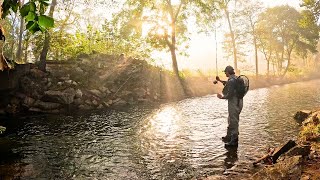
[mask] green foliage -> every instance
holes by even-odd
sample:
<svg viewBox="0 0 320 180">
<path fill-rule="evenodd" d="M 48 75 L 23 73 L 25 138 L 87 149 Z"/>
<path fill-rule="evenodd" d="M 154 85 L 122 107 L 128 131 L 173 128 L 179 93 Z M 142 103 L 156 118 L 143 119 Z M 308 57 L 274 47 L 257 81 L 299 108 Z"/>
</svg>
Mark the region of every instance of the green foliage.
<svg viewBox="0 0 320 180">
<path fill-rule="evenodd" d="M 2 126 L 0 126 L 0 133 L 1 135 L 4 131 L 5 133 L 6 128 Z"/>
<path fill-rule="evenodd" d="M 268 9 L 260 15 L 257 27 L 259 47 L 262 51 L 269 55 L 269 57 L 275 59 L 278 66 L 278 71 L 281 72 L 282 68 L 282 62 L 288 61 L 287 70 L 290 66 L 289 62 L 291 57 L 292 51 L 304 57 L 307 51 L 315 52 L 316 46 L 319 36 L 316 25 L 314 24 L 309 24 L 302 26 L 303 17 L 298 11 L 293 8 L 289 6 L 279 6 Z"/>
<path fill-rule="evenodd" d="M 301 5 L 302 7 L 306 7 L 309 12 L 310 10 L 311 14 L 305 14 L 305 17 L 308 18 L 315 19 L 317 23 L 320 17 L 320 0 L 302 0 L 302 4 Z"/>
<path fill-rule="evenodd" d="M 44 14 L 46 10 L 49 5 L 48 0 L 31 0 L 25 4 L 21 5 L 20 1 L 16 0 L 4 0 L 2 7 L 3 13 L 1 18 L 3 19 L 12 11 L 16 13 L 19 9 L 21 16 L 25 18 L 26 24 L 26 29 L 27 29 L 32 33 L 39 31 L 43 32 L 50 28 L 54 27 L 54 22 L 53 18 L 50 17 L 45 15 Z"/>
</svg>

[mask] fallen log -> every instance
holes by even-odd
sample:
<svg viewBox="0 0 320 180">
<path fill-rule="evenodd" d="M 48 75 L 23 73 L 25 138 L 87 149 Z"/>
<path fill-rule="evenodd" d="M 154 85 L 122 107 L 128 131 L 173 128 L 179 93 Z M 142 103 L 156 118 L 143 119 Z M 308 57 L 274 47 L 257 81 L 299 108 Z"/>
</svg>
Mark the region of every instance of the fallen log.
<svg viewBox="0 0 320 180">
<path fill-rule="evenodd" d="M 253 163 L 254 167 L 255 166 L 260 162 L 262 161 L 266 164 L 272 164 L 273 160 L 272 162 L 272 155 L 274 151 L 274 150 L 273 148 L 269 148 L 268 151 L 268 153 L 262 157 L 258 159 L 254 162 Z"/>
<path fill-rule="evenodd" d="M 254 162 L 253 163 L 254 167 L 255 166 L 260 162 L 262 161 L 267 164 L 275 164 L 278 158 L 283 154 L 287 152 L 296 145 L 295 141 L 291 140 L 290 139 L 287 143 L 275 149 L 271 148 L 269 148 L 268 153 Z"/>
</svg>

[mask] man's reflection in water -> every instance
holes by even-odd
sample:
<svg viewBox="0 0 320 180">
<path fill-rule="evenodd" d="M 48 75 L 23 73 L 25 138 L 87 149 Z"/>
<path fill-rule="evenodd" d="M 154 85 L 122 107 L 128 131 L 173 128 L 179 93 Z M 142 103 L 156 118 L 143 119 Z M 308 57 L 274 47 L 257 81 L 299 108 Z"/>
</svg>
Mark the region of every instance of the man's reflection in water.
<svg viewBox="0 0 320 180">
<path fill-rule="evenodd" d="M 226 148 L 227 150 L 226 154 L 225 152 L 226 158 L 224 160 L 224 165 L 225 169 L 229 169 L 232 168 L 235 164 L 235 163 L 238 159 L 237 151 L 238 147 L 237 146 L 235 147 L 230 147 Z"/>
</svg>

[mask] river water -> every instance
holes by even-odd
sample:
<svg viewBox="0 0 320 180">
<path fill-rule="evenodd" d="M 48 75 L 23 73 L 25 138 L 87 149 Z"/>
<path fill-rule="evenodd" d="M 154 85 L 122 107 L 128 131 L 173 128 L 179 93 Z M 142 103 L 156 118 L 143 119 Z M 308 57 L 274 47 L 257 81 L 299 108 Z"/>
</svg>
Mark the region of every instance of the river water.
<svg viewBox="0 0 320 180">
<path fill-rule="evenodd" d="M 299 126 L 292 117 L 296 111 L 304 109 L 312 109 L 320 106 L 320 80 L 315 80 L 301 83 L 296 83 L 253 90 L 250 90 L 244 99 L 244 107 L 240 118 L 240 136 L 238 148 L 226 149 L 220 138 L 225 135 L 227 126 L 227 101 L 218 99 L 213 95 L 197 98 L 188 99 L 173 103 L 164 104 L 157 108 L 150 108 L 134 107 L 124 111 L 107 111 L 84 116 L 56 116 L 52 115 L 29 117 L 10 120 L 16 124 L 9 125 L 7 135 L 0 138 L 0 179 L 139 179 L 194 179 L 218 174 L 247 173 L 256 171 L 251 165 L 253 161 L 264 153 L 268 147 L 272 147 L 282 144 L 291 139 L 296 139 L 299 130 Z"/>
</svg>

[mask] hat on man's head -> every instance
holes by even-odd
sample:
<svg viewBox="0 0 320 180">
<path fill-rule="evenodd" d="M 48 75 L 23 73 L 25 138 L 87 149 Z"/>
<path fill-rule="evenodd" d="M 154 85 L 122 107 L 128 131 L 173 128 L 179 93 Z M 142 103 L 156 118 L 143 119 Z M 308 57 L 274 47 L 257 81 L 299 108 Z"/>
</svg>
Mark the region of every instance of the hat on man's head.
<svg viewBox="0 0 320 180">
<path fill-rule="evenodd" d="M 225 70 L 222 72 L 226 72 L 230 73 L 234 72 L 234 68 L 231 66 L 226 66 Z"/>
</svg>

